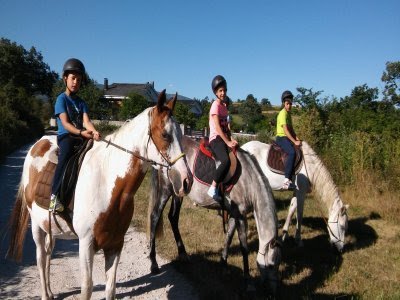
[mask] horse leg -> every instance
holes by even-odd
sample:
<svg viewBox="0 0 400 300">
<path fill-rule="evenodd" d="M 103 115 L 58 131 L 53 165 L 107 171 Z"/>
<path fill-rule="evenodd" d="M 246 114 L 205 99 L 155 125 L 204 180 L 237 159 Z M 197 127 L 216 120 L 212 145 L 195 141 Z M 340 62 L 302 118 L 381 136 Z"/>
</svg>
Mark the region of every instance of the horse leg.
<svg viewBox="0 0 400 300">
<path fill-rule="evenodd" d="M 157 226 L 159 221 L 166 204 L 169 199 L 169 194 L 168 196 L 164 195 L 160 195 L 160 205 L 155 207 L 154 208 L 151 213 L 150 218 L 150 234 L 149 245 L 150 251 L 149 258 L 151 262 L 151 265 L 150 270 L 152 274 L 156 274 L 159 273 L 159 267 L 156 258 L 156 234 Z M 154 197 L 154 195 L 151 196 Z"/>
<path fill-rule="evenodd" d="M 226 235 L 226 237 L 222 254 L 220 261 L 225 267 L 227 264 L 228 250 L 231 244 L 235 230 L 236 226 L 236 222 L 234 218 L 231 215 L 228 221 L 228 227 Z"/>
<path fill-rule="evenodd" d="M 106 289 L 105 291 L 106 295 L 106 299 L 115 299 L 116 289 L 116 274 L 117 268 L 120 258 L 120 256 L 122 248 L 118 250 L 107 251 L 107 250 L 104 251 L 105 261 L 106 283 Z"/>
<path fill-rule="evenodd" d="M 92 243 L 92 237 L 87 238 L 79 240 L 79 255 L 81 274 L 81 295 L 80 299 L 84 300 L 86 299 L 90 299 L 92 294 L 93 285 L 92 274 L 93 267 L 94 251 Z"/>
<path fill-rule="evenodd" d="M 188 261 L 189 259 L 182 239 L 181 236 L 179 228 L 179 221 L 180 211 L 183 199 L 182 197 L 179 197 L 175 195 L 172 197 L 172 201 L 170 209 L 168 216 L 172 229 L 177 246 L 178 250 L 179 259 L 183 261 Z"/>
<path fill-rule="evenodd" d="M 298 246 L 299 247 L 303 247 L 304 245 L 301 236 L 301 229 L 303 216 L 305 197 L 305 193 L 302 191 L 306 189 L 304 188 L 305 189 L 300 189 L 297 193 L 297 213 L 296 218 L 297 216 L 296 230 L 295 239 Z"/>
<path fill-rule="evenodd" d="M 42 300 L 53 299 L 53 295 L 50 289 L 50 285 L 49 274 L 48 270 L 50 267 L 50 256 L 46 251 L 45 246 L 45 242 L 46 232 L 42 230 L 38 224 L 31 218 L 32 233 L 34 241 L 36 245 L 36 254 L 37 266 L 39 271 L 41 287 L 41 296 Z M 47 265 L 47 261 L 49 262 Z"/>
<path fill-rule="evenodd" d="M 51 255 L 53 251 L 55 244 L 55 239 L 54 237 L 50 239 L 50 234 L 47 234 L 46 237 L 46 247 L 45 245 L 46 253 L 46 270 L 47 286 L 46 286 L 48 294 L 49 294 L 51 298 L 53 298 L 53 294 L 51 290 L 50 283 L 50 267 Z"/>
<path fill-rule="evenodd" d="M 248 254 L 249 253 L 247 239 L 247 220 L 245 216 L 241 215 L 239 217 L 235 219 L 236 223 L 236 226 L 240 243 L 240 247 L 243 259 L 243 272 L 245 283 L 246 291 L 249 292 L 253 292 L 256 290 L 254 285 L 252 281 L 251 280 L 249 269 Z"/>
<path fill-rule="evenodd" d="M 288 214 L 285 223 L 283 227 L 283 232 L 282 241 L 284 241 L 286 240 L 288 236 L 288 232 L 291 221 L 292 218 L 297 207 L 297 198 L 295 197 L 294 196 L 291 200 L 290 207 L 289 205 Z"/>
</svg>

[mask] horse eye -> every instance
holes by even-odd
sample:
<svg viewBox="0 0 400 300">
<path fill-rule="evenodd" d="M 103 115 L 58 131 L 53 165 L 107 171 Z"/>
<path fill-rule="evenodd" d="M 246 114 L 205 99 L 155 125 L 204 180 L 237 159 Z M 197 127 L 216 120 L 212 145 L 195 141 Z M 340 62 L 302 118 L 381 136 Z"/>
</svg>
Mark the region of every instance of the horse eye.
<svg viewBox="0 0 400 300">
<path fill-rule="evenodd" d="M 167 141 L 170 142 L 172 138 L 171 137 L 169 133 L 168 135 L 168 133 L 164 131 L 162 134 L 162 138 Z"/>
</svg>

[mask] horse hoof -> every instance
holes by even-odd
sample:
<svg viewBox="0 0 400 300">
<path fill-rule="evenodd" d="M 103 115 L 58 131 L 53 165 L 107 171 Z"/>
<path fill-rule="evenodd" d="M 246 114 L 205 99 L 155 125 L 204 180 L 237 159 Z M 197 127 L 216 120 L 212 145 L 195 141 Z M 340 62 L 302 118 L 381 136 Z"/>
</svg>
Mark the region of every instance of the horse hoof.
<svg viewBox="0 0 400 300">
<path fill-rule="evenodd" d="M 160 270 L 158 266 L 152 266 L 151 269 L 151 274 L 155 275 L 160 273 Z"/>
<path fill-rule="evenodd" d="M 189 255 L 188 257 L 187 253 L 182 253 L 181 255 L 180 253 L 178 257 L 179 261 L 184 262 L 189 262 L 190 260 Z"/>
<path fill-rule="evenodd" d="M 227 268 L 227 260 L 222 257 L 220 259 L 220 265 L 225 268 L 226 266 Z"/>
<path fill-rule="evenodd" d="M 296 240 L 296 243 L 297 247 L 302 248 L 304 247 L 304 244 L 302 240 L 300 239 L 301 240 Z"/>
</svg>

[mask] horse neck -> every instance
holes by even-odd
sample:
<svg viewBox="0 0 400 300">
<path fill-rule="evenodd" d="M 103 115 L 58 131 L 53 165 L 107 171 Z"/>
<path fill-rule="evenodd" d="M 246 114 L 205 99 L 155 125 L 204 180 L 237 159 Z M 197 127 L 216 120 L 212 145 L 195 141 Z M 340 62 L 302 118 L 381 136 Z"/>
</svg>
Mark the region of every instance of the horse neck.
<svg viewBox="0 0 400 300">
<path fill-rule="evenodd" d="M 307 143 L 303 143 L 304 165 L 305 171 L 306 169 L 306 174 L 309 179 L 311 183 L 316 197 L 318 201 L 322 202 L 324 205 L 323 209 L 326 209 L 329 213 L 333 209 L 335 205 L 343 205 L 336 185 L 334 182 L 330 173 L 321 160 L 314 151 Z"/>
<path fill-rule="evenodd" d="M 266 246 L 271 240 L 277 236 L 277 219 L 274 199 L 272 191 L 268 181 L 258 164 L 251 157 L 248 153 L 240 150 L 238 150 L 238 157 L 242 167 L 242 173 L 237 183 L 239 195 L 235 200 L 244 202 L 245 206 L 252 207 L 256 222 L 260 243 L 260 249 Z M 238 203 L 239 206 L 244 203 Z M 249 200 L 249 204 L 245 202 Z"/>
<path fill-rule="evenodd" d="M 128 150 L 133 151 L 138 151 L 140 155 L 144 155 L 144 152 L 149 138 L 148 134 L 149 126 L 149 110 L 152 108 L 148 108 L 140 114 L 133 119 L 128 121 L 116 131 L 112 134 L 106 137 L 106 139 Z M 113 151 L 122 151 L 113 147 L 108 147 Z"/>
</svg>

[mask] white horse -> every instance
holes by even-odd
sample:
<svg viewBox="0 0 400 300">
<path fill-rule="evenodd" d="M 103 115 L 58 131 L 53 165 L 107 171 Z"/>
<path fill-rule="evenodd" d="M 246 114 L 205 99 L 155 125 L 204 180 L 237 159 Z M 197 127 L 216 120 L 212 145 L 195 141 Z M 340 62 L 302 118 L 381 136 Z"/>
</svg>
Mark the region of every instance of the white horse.
<svg viewBox="0 0 400 300">
<path fill-rule="evenodd" d="M 252 211 L 256 222 L 259 241 L 259 247 L 256 259 L 263 281 L 267 282 L 272 293 L 276 293 L 278 286 L 278 270 L 281 259 L 280 243 L 278 239 L 278 226 L 274 200 L 272 191 L 257 163 L 247 152 L 238 149 L 237 157 L 240 164 L 241 174 L 231 191 L 225 194 L 229 202 L 225 201 L 225 207 L 230 214 L 227 233 L 221 259 L 222 264 L 227 264 L 229 246 L 236 229 L 238 234 L 243 260 L 243 272 L 247 289 L 251 290 L 253 286 L 250 277 L 248 258 L 249 251 L 247 241 L 248 232 L 247 223 L 247 215 Z M 159 269 L 156 259 L 156 241 L 157 225 L 162 226 L 162 222 L 159 223 L 164 208 L 169 199 L 172 198 L 169 215 L 170 223 L 172 227 L 180 258 L 184 259 L 188 257 L 179 230 L 179 216 L 183 197 L 175 196 L 170 183 L 165 180 L 162 170 L 153 170 L 152 175 L 149 208 L 150 249 L 151 273 L 157 273 Z M 194 179 L 193 185 L 188 197 L 198 205 L 210 209 L 220 209 L 219 205 L 206 194 L 209 187 Z M 185 135 L 182 139 L 182 145 L 190 166 L 194 165 L 199 144 Z"/>
<path fill-rule="evenodd" d="M 92 149 L 86 154 L 81 167 L 74 195 L 73 230 L 60 215 L 50 213 L 43 205 L 39 206 L 36 195 L 39 175 L 57 164 L 57 142 L 55 136 L 45 136 L 32 146 L 25 160 L 22 177 L 13 214 L 11 225 L 9 256 L 17 260 L 21 258 L 24 239 L 28 224 L 28 217 L 30 213 L 33 238 L 36 245 L 37 264 L 40 276 L 42 299 L 53 299 L 53 294 L 50 287 L 50 258 L 55 242 L 54 238 L 67 239 L 79 238 L 79 256 L 81 272 L 81 299 L 90 299 L 93 287 L 92 274 L 94 253 L 102 249 L 105 257 L 106 299 L 115 299 L 116 271 L 124 241 L 124 236 L 131 222 L 134 209 L 133 197 L 140 185 L 148 169 L 151 165 L 156 169 L 164 168 L 176 194 L 183 196 L 190 191 L 192 176 L 190 172 L 180 144 L 182 134 L 179 126 L 171 116 L 176 100 L 176 96 L 166 104 L 165 90 L 159 96 L 157 106 L 147 109 L 115 132 L 105 138 L 105 142 L 95 142 Z"/>
<path fill-rule="evenodd" d="M 294 192 L 294 196 L 291 200 L 287 218 L 283 228 L 283 241 L 287 238 L 290 221 L 297 208 L 297 219 L 295 239 L 299 246 L 303 245 L 301 238 L 301 227 L 303 215 L 304 202 L 306 194 L 312 188 L 319 203 L 318 204 L 322 212 L 328 215 L 327 226 L 331 244 L 336 246 L 336 249 L 340 252 L 342 251 L 345 243 L 345 236 L 348 225 L 348 217 L 347 213 L 348 205 L 344 205 L 339 194 L 338 189 L 333 180 L 329 172 L 321 160 L 314 151 L 307 143 L 303 141 L 302 146 L 304 161 L 300 171 L 295 177 L 295 181 L 297 188 Z M 252 141 L 243 145 L 241 148 L 247 151 L 255 157 L 273 190 L 280 190 L 285 176 L 272 172 L 267 165 L 267 161 L 270 145 L 262 143 L 258 141 Z"/>
</svg>

